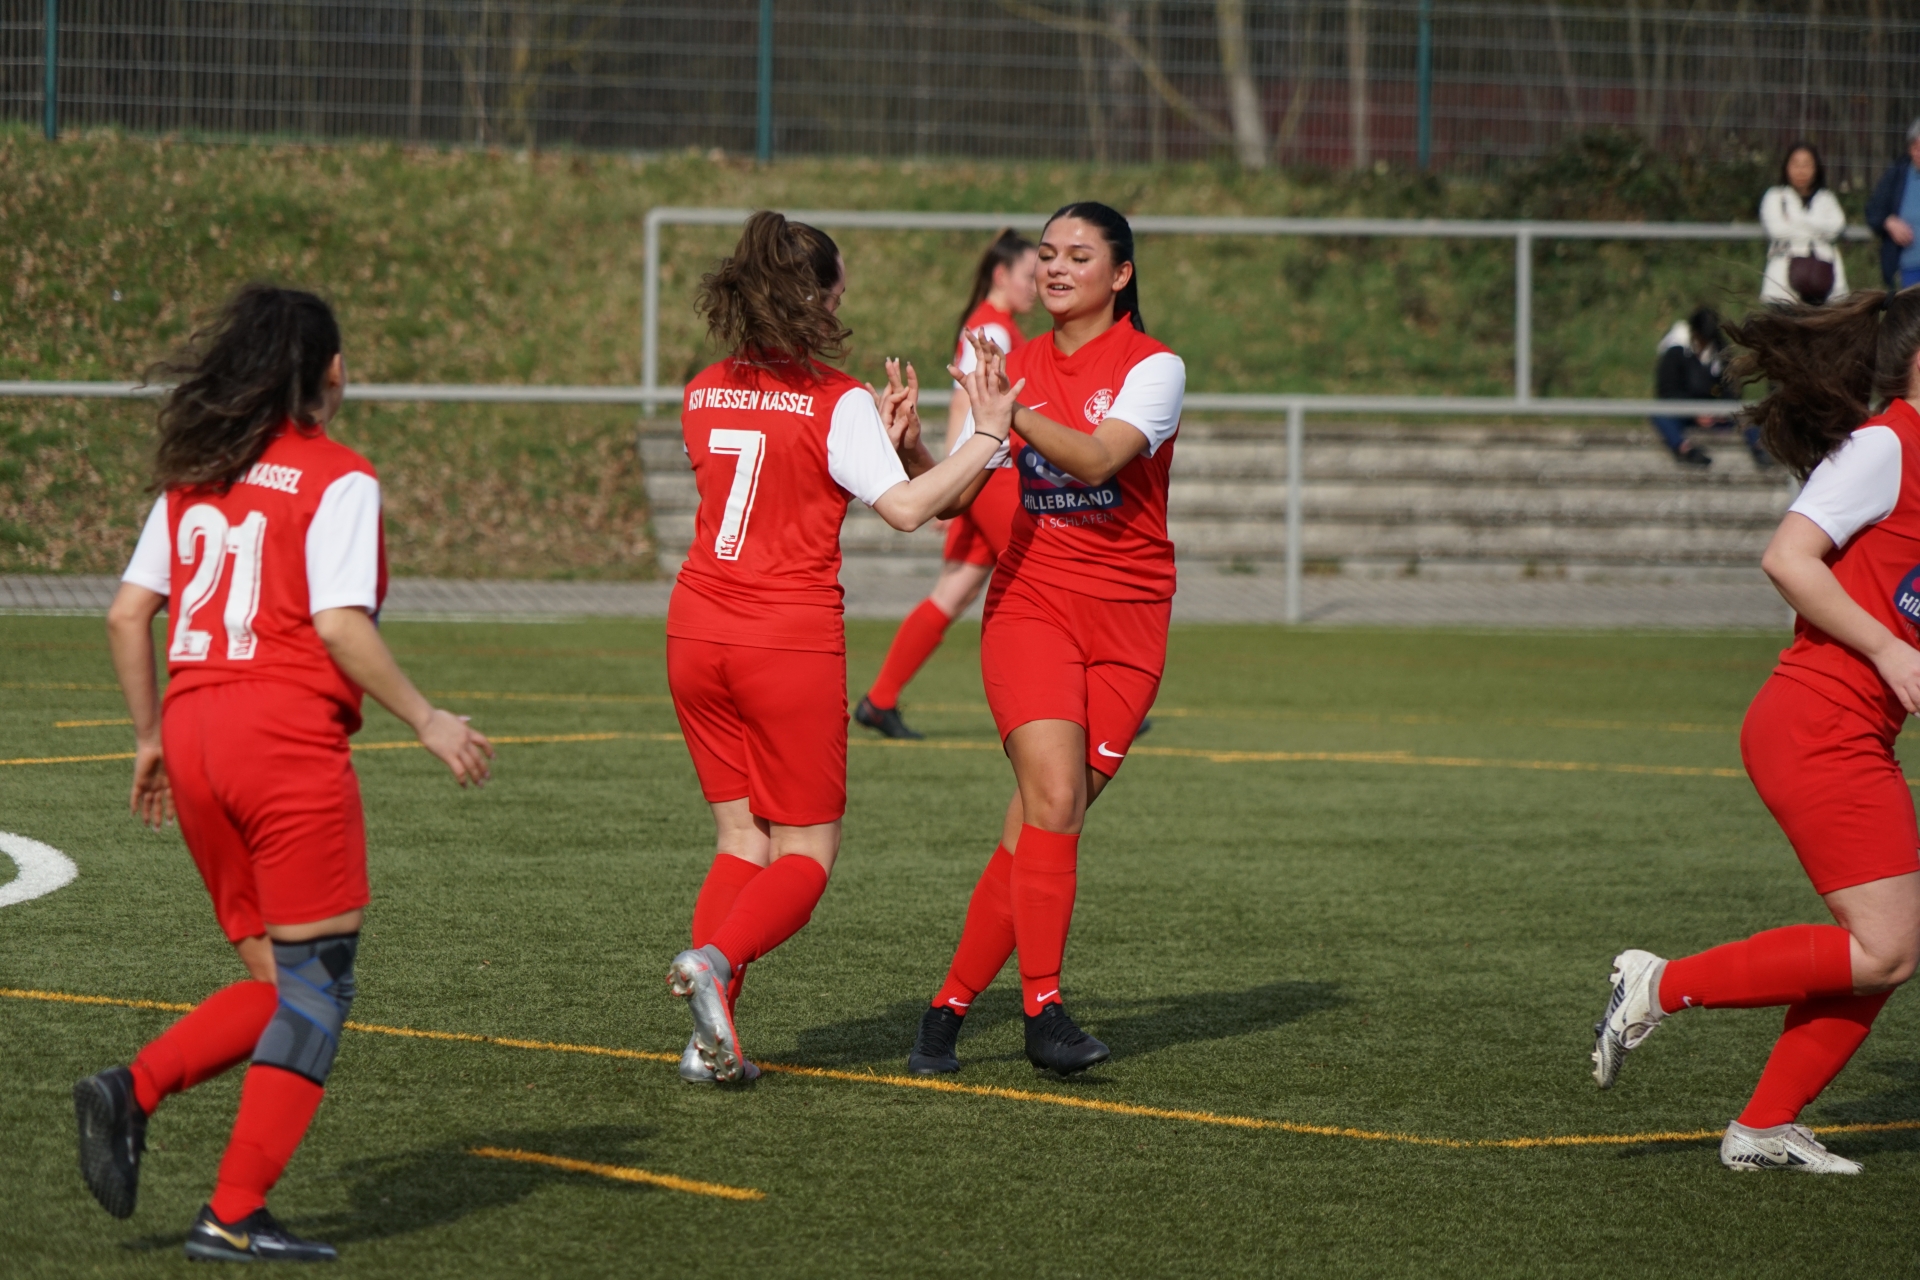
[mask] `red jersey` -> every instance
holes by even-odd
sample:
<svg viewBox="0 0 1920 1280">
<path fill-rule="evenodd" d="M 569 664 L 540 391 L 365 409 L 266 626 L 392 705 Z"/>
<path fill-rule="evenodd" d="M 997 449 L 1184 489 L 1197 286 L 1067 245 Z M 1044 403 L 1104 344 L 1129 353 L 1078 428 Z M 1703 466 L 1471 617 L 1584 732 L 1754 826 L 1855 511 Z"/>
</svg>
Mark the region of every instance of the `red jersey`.
<svg viewBox="0 0 1920 1280">
<path fill-rule="evenodd" d="M 1010 354 L 1025 345 L 1027 340 L 1021 332 L 1012 314 L 997 307 L 987 301 L 982 301 L 966 318 L 956 344 L 954 363 L 963 373 L 971 371 L 977 358 L 966 338 L 967 333 L 984 329 L 988 338 Z"/>
<path fill-rule="evenodd" d="M 361 691 L 334 663 L 312 623 L 313 614 L 332 607 L 361 607 L 376 615 L 385 595 L 387 575 L 377 476 L 365 458 L 316 429 L 288 425 L 271 441 L 257 463 L 224 493 L 209 487 L 171 488 L 156 502 L 124 580 L 168 596 L 168 700 L 200 687 L 247 680 L 274 680 L 296 685 L 341 706 L 351 733 L 360 725 Z"/>
<path fill-rule="evenodd" d="M 907 477 L 866 388 L 844 373 L 815 364 L 816 381 L 797 369 L 777 372 L 728 359 L 704 369 L 686 388 L 682 421 L 684 442 L 700 496 L 693 541 L 669 600 L 668 636 L 763 648 L 844 652 L 839 532 L 851 497 L 870 503 Z"/>
<path fill-rule="evenodd" d="M 1150 445 L 1104 484 L 1089 487 L 1057 470 L 1015 433 L 1010 455 L 1017 470 L 1023 514 L 1017 514 L 1001 567 L 1043 585 L 1114 601 L 1160 601 L 1172 598 L 1176 583 L 1173 545 L 1167 534 L 1167 501 L 1173 437 L 1177 434 L 1186 373 L 1179 357 L 1123 319 L 1069 356 L 1060 354 L 1050 333 L 1028 343 L 1009 358 L 1008 377 L 1027 380 L 1020 397 L 1022 405 L 1076 431 L 1090 435 L 1110 413 L 1142 429 Z"/>
<path fill-rule="evenodd" d="M 1825 560 L 1850 597 L 1904 642 L 1920 648 L 1920 414 L 1904 399 L 1893 401 L 1886 412 L 1857 428 L 1852 438 L 1813 474 L 1793 509 L 1813 518 L 1831 533 L 1843 533 Z M 1810 687 L 1835 703 L 1859 711 L 1891 737 L 1904 725 L 1906 711 L 1869 660 L 1801 618 L 1796 618 L 1794 643 L 1782 654 L 1776 673 Z M 1881 459 L 1863 478 L 1870 487 L 1877 481 L 1886 485 L 1885 514 L 1853 532 L 1840 523 L 1850 495 L 1828 494 L 1827 480 L 1858 470 L 1859 461 L 1875 462 L 1868 449 Z"/>
</svg>

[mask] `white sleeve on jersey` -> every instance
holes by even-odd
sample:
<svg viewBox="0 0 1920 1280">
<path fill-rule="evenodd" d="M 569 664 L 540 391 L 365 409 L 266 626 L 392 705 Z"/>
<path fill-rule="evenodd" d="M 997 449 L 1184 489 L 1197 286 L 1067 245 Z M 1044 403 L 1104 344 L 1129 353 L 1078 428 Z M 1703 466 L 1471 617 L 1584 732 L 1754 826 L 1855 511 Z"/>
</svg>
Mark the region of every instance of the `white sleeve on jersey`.
<svg viewBox="0 0 1920 1280">
<path fill-rule="evenodd" d="M 1004 352 L 1011 352 L 1013 345 L 1011 336 L 1005 328 L 999 324 L 989 323 L 975 327 Z M 972 372 L 978 363 L 978 357 L 971 343 L 966 341 L 964 332 L 958 348 L 958 367 L 963 374 Z"/>
<path fill-rule="evenodd" d="M 871 393 L 864 387 L 851 388 L 835 404 L 827 441 L 828 472 L 837 484 L 865 504 L 872 506 L 885 491 L 908 480 L 904 467 L 889 440 Z"/>
<path fill-rule="evenodd" d="M 172 559 L 168 526 L 167 501 L 164 492 L 154 503 L 131 558 L 121 580 L 165 596 L 170 594 L 170 579 Z"/>
<path fill-rule="evenodd" d="M 1860 429 L 1816 467 L 1790 509 L 1813 521 L 1839 546 L 1844 546 L 1861 530 L 1888 517 L 1898 503 L 1902 482 L 1902 450 L 1899 436 L 1888 426 L 1872 426 Z"/>
<path fill-rule="evenodd" d="M 1130 369 L 1107 414 L 1139 429 L 1148 439 L 1147 453 L 1150 457 L 1174 434 L 1180 423 L 1185 383 L 1185 367 L 1181 358 L 1170 352 L 1158 352 L 1144 359 Z"/>
<path fill-rule="evenodd" d="M 358 607 L 372 612 L 378 608 L 378 591 L 381 495 L 378 480 L 364 472 L 350 472 L 333 481 L 325 490 L 308 530 L 305 546 L 310 615 L 331 608 Z"/>
<path fill-rule="evenodd" d="M 1010 443 L 1002 441 L 982 469 L 989 470 L 1011 466 Z M 970 410 L 961 427 L 955 434 L 954 442 L 949 451 L 949 455 L 958 450 L 975 432 L 974 418 Z"/>
</svg>

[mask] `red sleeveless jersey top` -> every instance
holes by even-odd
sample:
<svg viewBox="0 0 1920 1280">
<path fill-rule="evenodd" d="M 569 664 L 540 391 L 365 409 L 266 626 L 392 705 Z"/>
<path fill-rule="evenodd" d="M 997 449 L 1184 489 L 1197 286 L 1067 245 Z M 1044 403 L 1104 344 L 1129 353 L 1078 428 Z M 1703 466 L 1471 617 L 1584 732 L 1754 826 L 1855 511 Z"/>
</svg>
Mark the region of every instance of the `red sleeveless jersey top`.
<svg viewBox="0 0 1920 1280">
<path fill-rule="evenodd" d="M 669 602 L 668 636 L 763 648 L 843 653 L 840 531 L 851 498 L 870 503 L 907 476 L 886 436 L 870 392 L 841 371 L 815 364 L 813 379 L 797 368 L 776 371 L 728 359 L 702 370 L 686 387 L 682 419 L 684 442 L 699 494 L 693 539 Z"/>
<path fill-rule="evenodd" d="M 1110 413 L 1141 428 L 1150 445 L 1103 485 L 1089 486 L 1058 471 L 1016 433 L 1010 441 L 1011 459 L 1017 471 L 1022 511 L 1015 516 L 1010 544 L 1000 563 L 1002 570 L 1044 585 L 1107 600 L 1154 602 L 1171 599 L 1176 587 L 1174 548 L 1166 530 L 1169 476 L 1184 387 L 1184 366 L 1170 350 L 1123 319 L 1070 355 L 1061 355 L 1050 332 L 1025 344 L 1008 359 L 1008 378 L 1027 381 L 1019 399 L 1024 406 L 1074 430 L 1090 435 Z"/>
<path fill-rule="evenodd" d="M 210 487 L 170 488 L 156 504 L 124 579 L 168 596 L 168 700 L 203 686 L 259 679 L 288 682 L 339 704 L 350 733 L 360 727 L 361 690 L 335 666 L 311 619 L 328 607 L 361 607 L 376 615 L 386 592 L 387 574 L 378 482 L 372 466 L 355 451 L 326 437 L 324 431 L 288 425 L 271 441 L 258 462 L 224 493 Z"/>
<path fill-rule="evenodd" d="M 1896 400 L 1885 412 L 1857 428 L 1889 427 L 1898 439 L 1900 456 L 1898 495 L 1890 512 L 1833 550 L 1825 560 L 1852 599 L 1906 643 L 1920 647 L 1920 415 L 1906 400 Z M 1775 674 L 1798 681 L 1840 705 L 1859 711 L 1893 738 L 1905 723 L 1906 711 L 1869 660 L 1801 618 L 1796 618 L 1794 642 L 1782 655 Z"/>
</svg>

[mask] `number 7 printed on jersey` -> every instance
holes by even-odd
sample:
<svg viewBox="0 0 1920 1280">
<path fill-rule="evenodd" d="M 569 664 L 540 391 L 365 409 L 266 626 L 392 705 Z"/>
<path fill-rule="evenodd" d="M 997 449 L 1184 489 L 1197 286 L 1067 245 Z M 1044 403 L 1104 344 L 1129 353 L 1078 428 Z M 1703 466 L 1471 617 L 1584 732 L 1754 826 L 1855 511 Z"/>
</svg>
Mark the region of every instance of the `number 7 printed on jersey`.
<svg viewBox="0 0 1920 1280">
<path fill-rule="evenodd" d="M 732 561 L 739 559 L 757 490 L 766 437 L 764 432 L 738 429 L 712 429 L 709 434 L 708 447 L 710 455 L 735 455 L 738 459 L 714 545 L 714 554 L 719 560 Z"/>
</svg>

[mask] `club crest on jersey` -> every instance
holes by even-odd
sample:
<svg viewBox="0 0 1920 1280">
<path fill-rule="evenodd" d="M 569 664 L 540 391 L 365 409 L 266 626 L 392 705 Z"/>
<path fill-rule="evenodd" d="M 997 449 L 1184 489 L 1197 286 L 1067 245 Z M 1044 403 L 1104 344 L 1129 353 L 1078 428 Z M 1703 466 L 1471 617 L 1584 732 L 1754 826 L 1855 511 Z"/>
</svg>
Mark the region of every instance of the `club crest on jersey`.
<svg viewBox="0 0 1920 1280">
<path fill-rule="evenodd" d="M 1088 486 L 1055 468 L 1030 446 L 1022 446 L 1016 460 L 1021 482 L 1022 504 L 1028 512 L 1038 515 L 1110 510 L 1121 506 L 1123 499 L 1117 478 L 1098 486 Z"/>
<path fill-rule="evenodd" d="M 1084 417 L 1092 425 L 1099 426 L 1110 411 L 1114 400 L 1114 392 L 1109 388 L 1101 388 L 1088 399 L 1083 408 Z"/>
<path fill-rule="evenodd" d="M 1898 612 L 1912 624 L 1920 625 L 1920 566 L 1916 566 L 1904 575 L 1893 594 L 1893 602 Z"/>
</svg>

